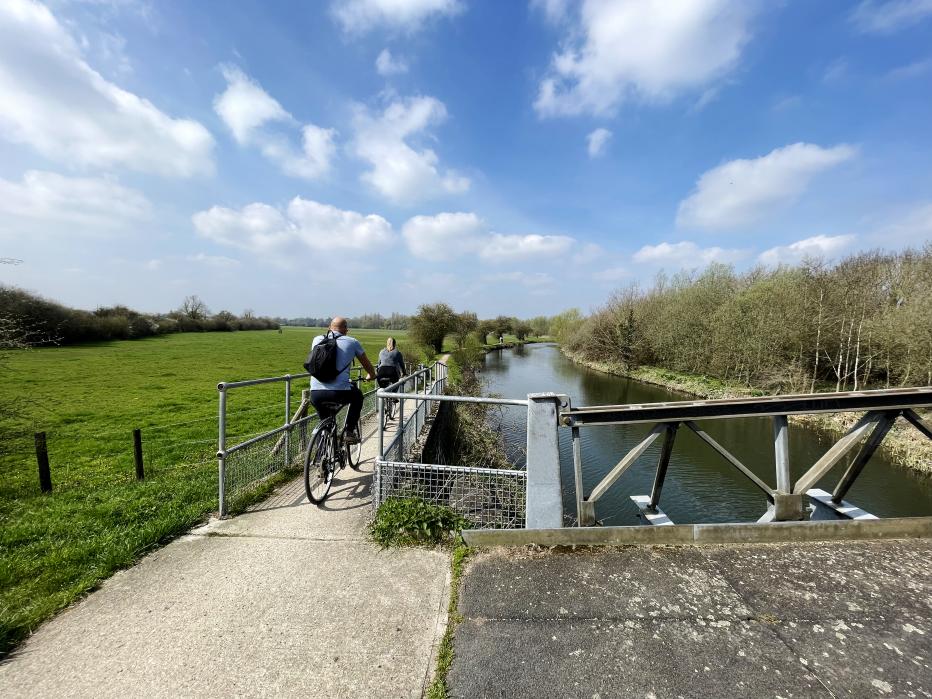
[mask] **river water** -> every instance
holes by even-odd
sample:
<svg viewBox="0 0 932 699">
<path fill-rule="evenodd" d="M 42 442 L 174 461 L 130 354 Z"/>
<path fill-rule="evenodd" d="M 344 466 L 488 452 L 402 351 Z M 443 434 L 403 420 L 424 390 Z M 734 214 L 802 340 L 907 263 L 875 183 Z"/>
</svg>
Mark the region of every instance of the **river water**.
<svg viewBox="0 0 932 699">
<path fill-rule="evenodd" d="M 590 370 L 568 360 L 555 345 L 534 344 L 487 354 L 483 372 L 487 393 L 510 398 L 524 398 L 529 393 L 551 391 L 570 395 L 573 405 L 648 403 L 692 398 L 665 388 Z M 659 505 L 675 523 L 754 522 L 766 511 L 765 494 L 688 429 L 679 429 Z M 932 516 L 932 481 L 875 454 L 845 498 L 879 517 Z M 710 435 L 771 486 L 775 483 L 772 424 L 771 418 L 746 418 L 726 420 L 702 420 L 701 425 Z M 650 425 L 594 426 L 581 428 L 584 483 L 587 494 L 611 468 L 646 435 Z M 649 495 L 662 439 L 658 439 L 596 504 L 596 517 L 606 525 L 631 525 L 641 523 L 630 495 Z M 838 439 L 830 433 L 791 424 L 789 438 L 791 470 L 794 481 Z M 491 419 L 502 426 L 511 456 L 522 461 L 526 437 L 526 411 L 522 408 L 504 408 Z M 575 494 L 570 429 L 560 428 L 560 444 L 565 513 L 575 519 Z M 831 492 L 847 465 L 843 460 L 817 486 Z"/>
</svg>

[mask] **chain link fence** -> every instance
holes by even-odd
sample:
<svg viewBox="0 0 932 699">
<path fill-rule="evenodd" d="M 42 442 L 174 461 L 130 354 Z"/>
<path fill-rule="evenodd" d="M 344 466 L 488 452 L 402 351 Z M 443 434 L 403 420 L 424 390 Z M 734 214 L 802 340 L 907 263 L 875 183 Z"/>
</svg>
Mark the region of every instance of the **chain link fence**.
<svg viewBox="0 0 932 699">
<path fill-rule="evenodd" d="M 416 497 L 435 504 L 448 507 L 469 520 L 475 528 L 525 528 L 526 470 L 491 469 L 398 462 L 380 461 L 373 490 L 376 506 L 390 498 Z"/>
<path fill-rule="evenodd" d="M 303 459 L 311 436 L 319 421 L 318 416 L 312 410 L 310 414 L 221 450 L 218 455 L 220 462 L 219 508 L 221 516 L 237 510 L 254 492 L 274 476 L 300 470 L 303 466 Z M 376 389 L 365 392 L 361 420 L 374 415 L 377 410 Z M 337 420 L 342 423 L 345 413 L 345 408 L 337 415 Z"/>
</svg>

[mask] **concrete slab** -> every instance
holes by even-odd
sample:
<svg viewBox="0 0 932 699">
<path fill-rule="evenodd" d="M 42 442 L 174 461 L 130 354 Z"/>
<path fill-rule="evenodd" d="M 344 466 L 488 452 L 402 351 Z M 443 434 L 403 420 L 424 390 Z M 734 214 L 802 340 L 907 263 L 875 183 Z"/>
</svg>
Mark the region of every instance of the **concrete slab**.
<svg viewBox="0 0 932 699">
<path fill-rule="evenodd" d="M 43 626 L 0 666 L 0 697 L 249 696 L 419 697 L 434 670 L 432 655 L 444 628 L 448 595 L 449 560 L 446 552 L 430 550 L 381 550 L 365 539 L 365 525 L 371 513 L 369 488 L 376 440 L 364 444 L 365 473 L 344 470 L 323 509 L 307 504 L 300 479 L 286 485 L 253 510 L 233 519 L 212 522 L 146 557 L 136 566 L 113 576 L 99 590 Z"/>
<path fill-rule="evenodd" d="M 740 596 L 718 575 L 710 574 L 708 562 L 696 548 L 632 548 L 607 550 L 583 549 L 570 553 L 537 555 L 515 550 L 497 550 L 479 555 L 472 563 L 463 584 L 460 608 L 465 616 L 501 619 L 587 619 L 700 618 L 731 619 L 748 617 L 751 613 Z"/>
<path fill-rule="evenodd" d="M 927 540 L 895 541 L 578 549 L 493 549 L 478 556 L 466 570 L 459 609 L 465 618 L 456 630 L 453 666 L 448 679 L 453 696 L 654 697 L 932 697 L 932 543 Z"/>
<path fill-rule="evenodd" d="M 832 697 L 771 632 L 756 622 L 738 621 L 716 626 L 694 620 L 560 621 L 527 622 L 510 620 L 491 623 L 471 619 L 458 627 L 456 634 L 456 658 L 448 679 L 454 697 L 624 697 Z"/>
</svg>

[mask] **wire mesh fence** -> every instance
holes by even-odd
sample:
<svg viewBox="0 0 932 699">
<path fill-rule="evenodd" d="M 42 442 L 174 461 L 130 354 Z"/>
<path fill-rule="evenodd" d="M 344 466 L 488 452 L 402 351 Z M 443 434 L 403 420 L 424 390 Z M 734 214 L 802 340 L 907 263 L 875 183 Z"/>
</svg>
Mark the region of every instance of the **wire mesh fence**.
<svg viewBox="0 0 932 699">
<path fill-rule="evenodd" d="M 241 503 L 273 476 L 303 467 L 303 459 L 312 433 L 319 421 L 318 416 L 312 410 L 309 415 L 272 430 L 261 433 L 225 449 L 221 458 L 220 512 L 224 514 L 236 510 Z M 377 411 L 376 390 L 364 394 L 362 419 L 369 417 Z M 336 417 L 341 424 L 345 416 L 345 408 Z"/>
<path fill-rule="evenodd" d="M 379 463 L 373 492 L 376 506 L 390 498 L 416 497 L 435 504 L 448 507 L 466 518 L 476 527 L 513 529 L 525 527 L 526 470 L 489 469 L 384 461 Z"/>
</svg>

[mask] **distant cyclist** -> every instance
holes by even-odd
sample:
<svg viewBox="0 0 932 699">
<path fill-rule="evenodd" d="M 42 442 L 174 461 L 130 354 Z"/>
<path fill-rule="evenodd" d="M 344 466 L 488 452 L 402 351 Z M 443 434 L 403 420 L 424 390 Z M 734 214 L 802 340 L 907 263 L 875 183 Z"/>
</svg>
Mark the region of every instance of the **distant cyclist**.
<svg viewBox="0 0 932 699">
<path fill-rule="evenodd" d="M 397 348 L 395 338 L 389 337 L 386 342 L 386 347 L 380 351 L 376 373 L 377 379 L 380 386 L 384 388 L 401 379 L 404 374 L 405 366 L 403 355 Z"/>
<path fill-rule="evenodd" d="M 322 420 L 331 414 L 322 404 L 328 402 L 333 402 L 349 405 L 344 440 L 348 445 L 360 442 L 358 426 L 364 399 L 362 392 L 350 380 L 350 367 L 357 357 L 367 373 L 365 380 L 372 380 L 376 373 L 361 344 L 357 339 L 347 335 L 348 329 L 347 321 L 341 317 L 333 317 L 328 331 L 337 337 L 337 368 L 339 372 L 333 381 L 323 382 L 311 377 L 311 401 Z M 324 339 L 325 335 L 317 335 L 312 342 L 312 348 Z"/>
</svg>

